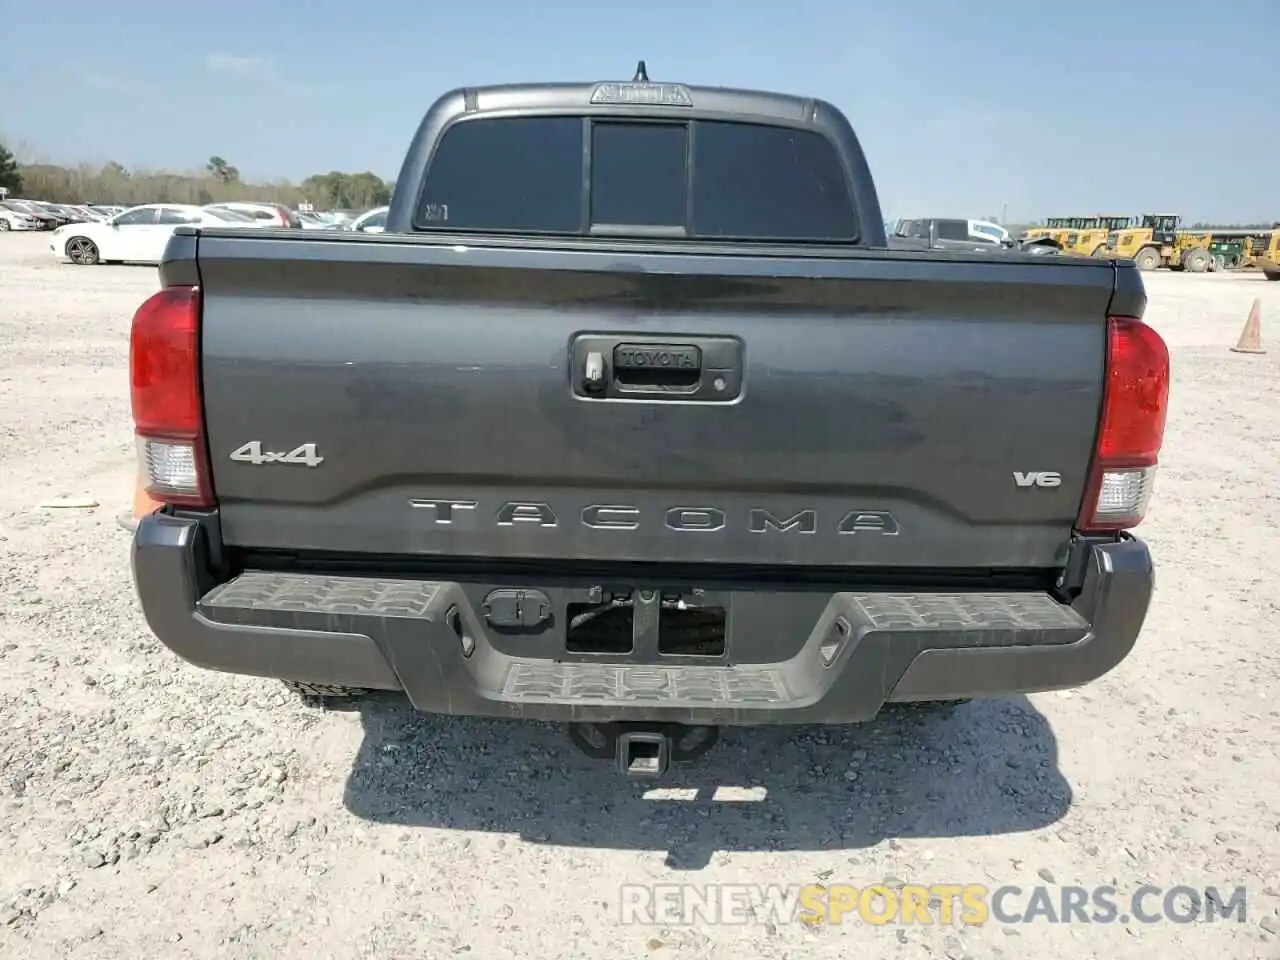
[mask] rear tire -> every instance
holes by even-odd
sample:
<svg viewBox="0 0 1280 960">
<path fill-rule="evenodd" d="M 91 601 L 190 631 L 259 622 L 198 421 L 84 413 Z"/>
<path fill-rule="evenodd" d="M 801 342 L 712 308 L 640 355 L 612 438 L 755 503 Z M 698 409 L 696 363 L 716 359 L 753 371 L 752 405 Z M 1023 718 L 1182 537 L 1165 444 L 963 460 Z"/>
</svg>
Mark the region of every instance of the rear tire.
<svg viewBox="0 0 1280 960">
<path fill-rule="evenodd" d="M 924 717 L 945 717 L 951 714 L 957 708 L 972 701 L 972 698 L 959 698 L 955 699 L 891 702 L 885 706 L 900 715 L 912 715 Z"/>
<path fill-rule="evenodd" d="M 1154 248 L 1148 247 L 1142 249 L 1135 255 L 1134 259 L 1139 270 L 1146 271 L 1151 271 L 1157 269 L 1160 264 L 1160 257 L 1158 251 Z"/>
<path fill-rule="evenodd" d="M 349 701 L 360 696 L 367 691 L 361 688 L 336 685 L 311 683 L 301 681 L 285 680 L 283 682 L 287 688 L 300 697 L 305 703 L 312 706 L 325 706 L 334 701 Z"/>
</svg>

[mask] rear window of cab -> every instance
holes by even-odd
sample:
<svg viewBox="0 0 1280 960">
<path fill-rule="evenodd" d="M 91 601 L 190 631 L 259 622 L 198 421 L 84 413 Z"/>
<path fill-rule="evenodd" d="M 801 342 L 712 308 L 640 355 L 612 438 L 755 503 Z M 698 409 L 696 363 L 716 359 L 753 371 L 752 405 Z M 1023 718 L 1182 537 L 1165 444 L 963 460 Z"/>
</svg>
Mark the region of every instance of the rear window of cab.
<svg viewBox="0 0 1280 960">
<path fill-rule="evenodd" d="M 857 242 L 857 220 L 841 160 L 828 138 L 812 130 L 731 121 L 586 119 L 581 116 L 474 118 L 456 122 L 443 135 L 429 166 L 415 216 L 415 230 L 506 232 L 565 235 L 665 237 L 766 241 Z"/>
</svg>

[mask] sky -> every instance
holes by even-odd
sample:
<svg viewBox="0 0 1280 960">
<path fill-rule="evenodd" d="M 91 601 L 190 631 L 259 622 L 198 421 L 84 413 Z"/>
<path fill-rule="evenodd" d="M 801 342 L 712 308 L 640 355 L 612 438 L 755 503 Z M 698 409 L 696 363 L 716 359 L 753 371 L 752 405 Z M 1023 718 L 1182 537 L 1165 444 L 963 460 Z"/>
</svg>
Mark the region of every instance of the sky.
<svg viewBox="0 0 1280 960">
<path fill-rule="evenodd" d="M 316 172 L 370 170 L 392 180 L 421 115 L 440 92 L 459 86 L 506 82 L 628 80 L 643 57 L 653 80 L 776 90 L 828 99 L 847 114 L 865 149 L 886 216 L 1005 216 L 1012 224 L 1052 216 L 1173 212 L 1192 222 L 1280 221 L 1280 0 L 1236 0 L 1232 3 L 985 0 L 802 0 L 768 3 L 745 0 L 615 0 L 550 2 L 409 0 L 221 0 L 130 0 L 85 4 L 0 0 L 0 139 L 21 155 L 62 163 L 118 161 L 131 168 L 197 169 L 217 153 L 252 180 L 299 179 Z"/>
</svg>

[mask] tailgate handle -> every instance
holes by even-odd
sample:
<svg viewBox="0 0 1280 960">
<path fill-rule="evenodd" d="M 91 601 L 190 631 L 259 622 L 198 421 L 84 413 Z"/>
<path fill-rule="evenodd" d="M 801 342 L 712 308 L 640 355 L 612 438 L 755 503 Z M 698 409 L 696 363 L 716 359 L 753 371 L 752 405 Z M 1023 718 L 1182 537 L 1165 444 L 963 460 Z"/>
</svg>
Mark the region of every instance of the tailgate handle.
<svg viewBox="0 0 1280 960">
<path fill-rule="evenodd" d="M 695 336 L 674 338 L 648 335 L 622 336 L 586 333 L 575 336 L 571 349 L 572 387 L 577 396 L 590 400 L 630 399 L 667 400 L 689 402 L 731 402 L 741 394 L 743 344 L 737 337 L 709 337 Z"/>
<path fill-rule="evenodd" d="M 613 367 L 619 384 L 644 387 L 691 388 L 696 386 L 701 377 L 702 361 L 701 351 L 695 345 L 622 343 L 613 349 Z"/>
</svg>

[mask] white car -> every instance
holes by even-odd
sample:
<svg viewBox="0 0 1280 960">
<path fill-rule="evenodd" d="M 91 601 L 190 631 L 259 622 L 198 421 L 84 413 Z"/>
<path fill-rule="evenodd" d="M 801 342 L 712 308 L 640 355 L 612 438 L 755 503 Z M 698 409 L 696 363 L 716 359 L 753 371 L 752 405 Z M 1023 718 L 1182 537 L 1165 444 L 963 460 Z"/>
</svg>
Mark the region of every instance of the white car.
<svg viewBox="0 0 1280 960">
<path fill-rule="evenodd" d="M 297 216 L 301 224 L 302 229 L 306 230 L 323 229 L 334 229 L 333 225 L 316 214 L 312 212 L 298 211 Z"/>
<path fill-rule="evenodd" d="M 129 209 L 105 221 L 63 225 L 54 230 L 51 236 L 49 249 L 54 256 L 81 265 L 122 262 L 159 264 L 168 240 L 178 225 L 212 226 L 244 226 L 247 218 L 243 215 L 228 211 L 211 211 L 195 205 L 173 204 L 148 204 Z"/>
<path fill-rule="evenodd" d="M 998 223 L 988 221 L 969 219 L 968 224 L 970 238 L 985 240 L 989 240 L 1002 245 L 1011 246 L 1013 241 L 1009 231 Z"/>
<path fill-rule="evenodd" d="M 0 202 L 0 232 L 13 231 L 39 230 L 43 228 L 43 223 L 39 218 L 14 208 L 9 208 Z"/>
<path fill-rule="evenodd" d="M 389 207 L 383 206 L 368 211 L 350 223 L 346 229 L 359 232 L 376 233 L 384 233 Z"/>
</svg>

